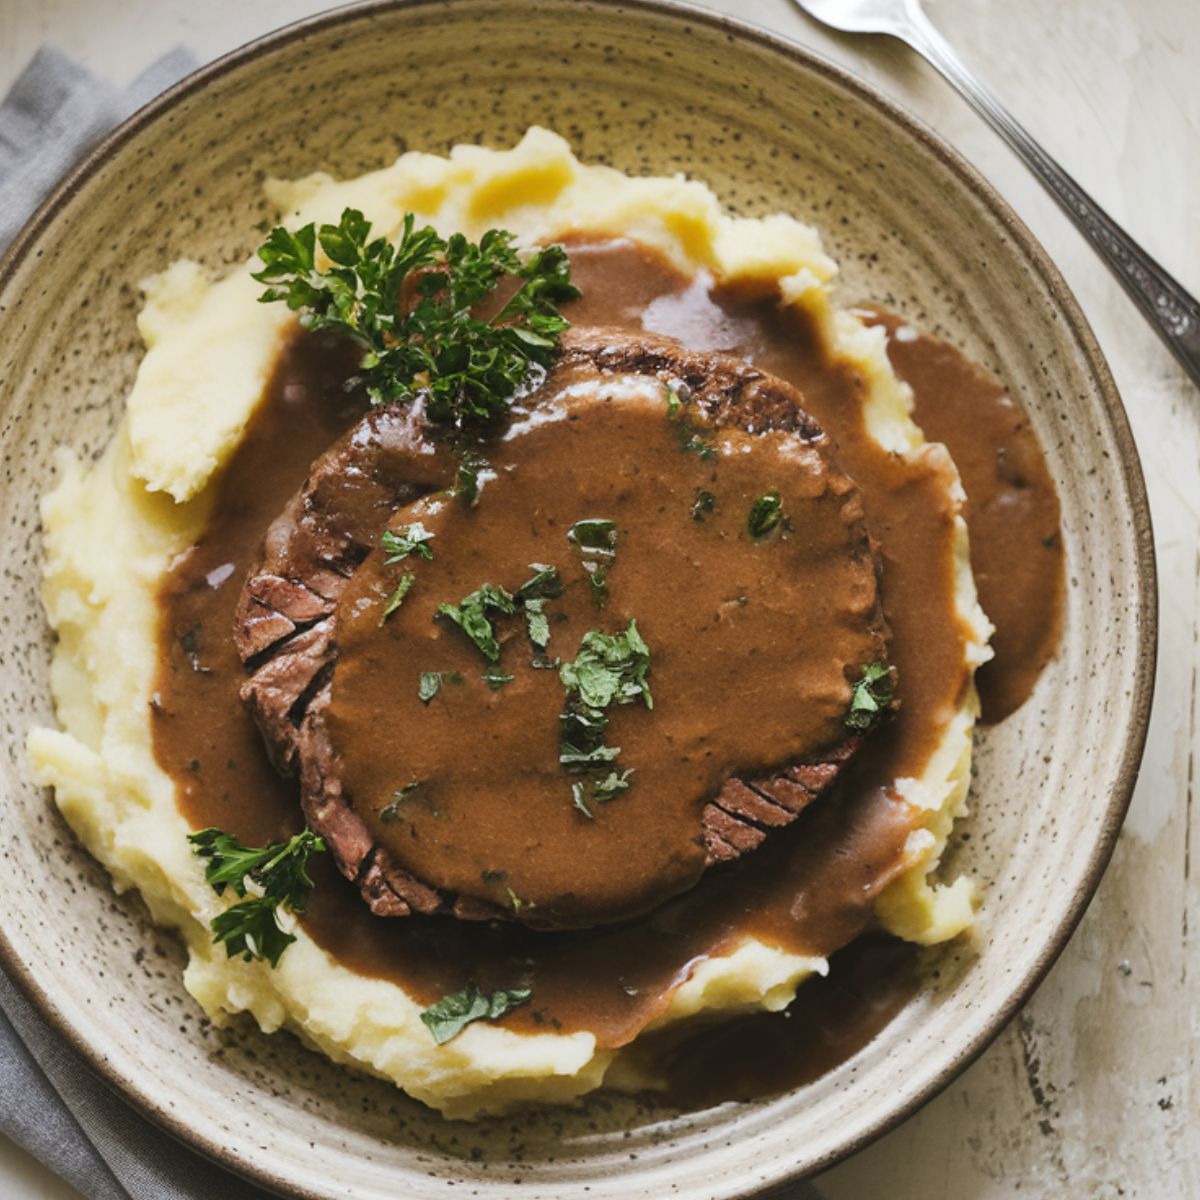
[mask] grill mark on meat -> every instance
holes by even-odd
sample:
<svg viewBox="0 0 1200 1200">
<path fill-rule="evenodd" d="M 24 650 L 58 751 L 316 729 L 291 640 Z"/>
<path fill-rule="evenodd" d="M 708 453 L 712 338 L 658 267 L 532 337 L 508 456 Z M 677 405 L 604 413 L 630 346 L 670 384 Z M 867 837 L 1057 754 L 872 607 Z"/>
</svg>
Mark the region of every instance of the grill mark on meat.
<svg viewBox="0 0 1200 1200">
<path fill-rule="evenodd" d="M 847 738 L 826 752 L 821 761 L 793 765 L 765 778 L 746 781 L 731 777 L 703 812 L 703 844 L 711 862 L 726 861 L 744 852 L 740 847 L 753 848 L 762 842 L 770 830 L 789 824 L 830 786 L 862 743 L 862 737 L 855 735 Z"/>
<path fill-rule="evenodd" d="M 268 530 L 259 563 L 249 572 L 237 608 L 234 639 L 249 674 L 240 693 L 260 728 L 273 763 L 282 773 L 300 775 L 302 807 L 309 826 L 324 837 L 341 872 L 358 887 L 372 912 L 382 917 L 448 911 L 465 920 L 486 920 L 515 915 L 476 897 L 445 895 L 404 870 L 386 848 L 375 842 L 342 787 L 339 761 L 325 725 L 336 656 L 335 611 L 341 592 L 394 512 L 424 494 L 450 485 L 455 467 L 446 450 L 425 434 L 418 405 L 404 412 L 386 408 L 371 411 L 314 463 L 307 482 Z M 801 407 L 794 389 L 743 361 L 725 355 L 688 353 L 669 340 L 572 329 L 564 338 L 558 368 L 656 377 L 690 399 L 714 425 L 733 425 L 751 433 L 782 429 L 812 443 L 825 439 L 823 431 Z M 812 761 L 792 764 L 752 781 L 731 777 L 703 808 L 698 838 L 709 866 L 730 861 L 760 846 L 771 830 L 786 826 L 830 787 L 864 739 L 850 735 Z"/>
</svg>

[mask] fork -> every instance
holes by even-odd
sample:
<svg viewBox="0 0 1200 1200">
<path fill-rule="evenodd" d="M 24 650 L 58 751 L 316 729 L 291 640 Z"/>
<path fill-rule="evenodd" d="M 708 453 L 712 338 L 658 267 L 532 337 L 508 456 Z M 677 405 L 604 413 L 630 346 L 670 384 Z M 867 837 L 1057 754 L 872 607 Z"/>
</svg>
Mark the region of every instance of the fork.
<svg viewBox="0 0 1200 1200">
<path fill-rule="evenodd" d="M 904 42 L 927 60 L 996 131 L 1025 162 L 1102 257 L 1136 305 L 1194 382 L 1200 386 L 1200 303 L 1109 216 L 972 75 L 927 18 L 917 0 L 795 0 L 799 7 L 816 20 L 841 32 L 885 34 Z"/>
</svg>

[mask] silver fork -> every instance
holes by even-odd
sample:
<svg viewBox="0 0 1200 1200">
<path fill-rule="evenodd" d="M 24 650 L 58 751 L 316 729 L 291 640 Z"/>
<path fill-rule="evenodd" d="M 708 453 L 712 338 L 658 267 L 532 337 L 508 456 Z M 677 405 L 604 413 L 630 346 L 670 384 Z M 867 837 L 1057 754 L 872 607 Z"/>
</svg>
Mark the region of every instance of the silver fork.
<svg viewBox="0 0 1200 1200">
<path fill-rule="evenodd" d="M 796 0 L 797 5 L 818 21 L 842 32 L 886 34 L 901 40 L 924 57 L 1008 143 L 1037 176 L 1094 247 L 1194 382 L 1200 386 L 1200 303 L 1126 233 L 1022 127 L 1002 105 L 972 76 L 946 41 L 931 24 L 917 0 Z"/>
</svg>

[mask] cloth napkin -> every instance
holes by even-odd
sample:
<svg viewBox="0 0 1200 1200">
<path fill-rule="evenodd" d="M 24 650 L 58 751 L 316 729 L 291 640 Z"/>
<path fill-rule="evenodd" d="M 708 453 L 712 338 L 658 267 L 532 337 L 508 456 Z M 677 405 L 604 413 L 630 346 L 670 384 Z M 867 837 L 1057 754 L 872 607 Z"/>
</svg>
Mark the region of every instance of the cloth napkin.
<svg viewBox="0 0 1200 1200">
<path fill-rule="evenodd" d="M 258 1200 L 269 1195 L 189 1150 L 137 1114 L 84 1066 L 79 1057 L 42 1019 L 9 979 L 0 972 L 0 1131 L 25 1148 L 89 1200 Z M 0 255 L 45 195 L 90 147 L 120 121 L 197 66 L 191 53 L 179 47 L 160 58 L 123 91 L 102 80 L 53 47 L 41 48 L 0 105 Z M 800 1184 L 777 1196 L 779 1200 L 821 1200 L 810 1184 Z"/>
</svg>

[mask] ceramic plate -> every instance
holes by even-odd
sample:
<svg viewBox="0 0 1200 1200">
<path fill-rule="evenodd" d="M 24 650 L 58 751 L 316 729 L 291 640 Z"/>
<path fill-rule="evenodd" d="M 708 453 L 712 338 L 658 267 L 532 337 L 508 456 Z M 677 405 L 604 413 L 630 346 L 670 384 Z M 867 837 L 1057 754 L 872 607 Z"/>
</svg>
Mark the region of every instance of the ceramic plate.
<svg viewBox="0 0 1200 1200">
<path fill-rule="evenodd" d="M 1105 363 L 1063 279 L 1008 206 L 947 146 L 875 91 L 805 51 L 709 13 L 648 3 L 584 3 L 561 0 L 431 0 L 344 9 L 276 33 L 199 72 L 131 119 L 42 208 L 0 267 L 0 545 L 5 597 L 0 613 L 5 889 L 0 941 L 6 968 L 94 1068 L 147 1114 L 196 1147 L 280 1191 L 301 1196 L 512 1197 L 515 1186 L 541 1200 L 748 1197 L 830 1164 L 911 1113 L 978 1054 L 1042 977 L 1075 925 L 1105 866 L 1132 789 L 1149 713 L 1156 590 L 1149 520 L 1134 444 Z M 218 269 L 251 253 L 268 210 L 259 185 L 265 176 L 364 172 L 411 148 L 442 152 L 459 141 L 508 146 L 533 122 L 561 131 L 582 157 L 638 173 L 688 172 L 709 182 L 732 210 L 753 215 L 781 209 L 819 226 L 843 268 L 842 297 L 879 301 L 956 343 L 999 375 L 1030 414 L 1060 488 L 1068 564 L 1065 642 L 1030 704 L 980 738 L 969 840 L 954 842 L 953 865 L 978 879 L 984 902 L 979 950 L 952 944 L 935 955 L 922 993 L 859 1055 L 809 1087 L 776 1098 L 682 1115 L 604 1094 L 573 1110 L 545 1111 L 474 1125 L 448 1124 L 389 1086 L 328 1064 L 290 1036 L 212 1028 L 181 986 L 182 950 L 152 926 L 136 896 L 119 897 L 29 778 L 22 748 L 27 727 L 53 719 L 47 693 L 48 637 L 38 599 L 38 497 L 47 489 L 56 444 L 94 454 L 109 440 L 139 361 L 137 280 L 183 254 Z"/>
</svg>

